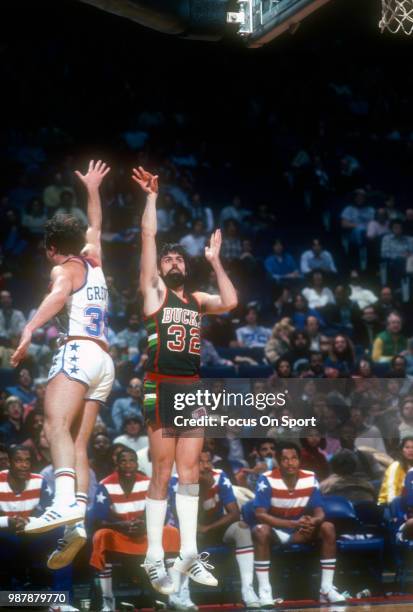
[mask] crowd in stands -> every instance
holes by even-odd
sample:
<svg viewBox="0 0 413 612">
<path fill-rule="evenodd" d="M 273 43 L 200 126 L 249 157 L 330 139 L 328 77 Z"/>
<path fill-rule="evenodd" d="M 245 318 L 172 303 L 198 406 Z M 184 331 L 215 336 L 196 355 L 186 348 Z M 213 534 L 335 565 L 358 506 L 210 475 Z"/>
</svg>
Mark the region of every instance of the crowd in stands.
<svg viewBox="0 0 413 612">
<path fill-rule="evenodd" d="M 280 409 L 265 409 L 270 416 L 317 417 L 317 427 L 300 439 L 302 468 L 315 472 L 323 494 L 341 494 L 351 500 L 388 504 L 402 492 L 407 471 L 413 467 L 413 288 L 413 206 L 403 191 L 400 169 L 411 167 L 410 107 L 398 90 L 382 95 L 383 74 L 369 70 L 351 80 L 326 78 L 311 121 L 294 123 L 300 112 L 288 112 L 292 94 L 282 91 L 272 110 L 259 96 L 250 98 L 245 111 L 245 134 L 271 152 L 266 172 L 277 165 L 274 176 L 252 186 L 236 148 L 208 142 L 208 134 L 191 133 L 197 117 L 186 109 L 175 113 L 164 110 L 141 109 L 125 131 L 116 135 L 120 153 L 102 193 L 104 262 L 109 294 L 109 341 L 117 378 L 107 406 L 103 406 L 90 443 L 91 486 L 89 493 L 91 512 L 99 501 L 104 479 L 112 478 L 125 447 L 136 452 L 136 468 L 143 477 L 151 477 L 151 462 L 142 411 L 142 383 L 146 358 L 146 341 L 138 286 L 139 266 L 139 217 L 143 205 L 128 176 L 132 161 L 159 172 L 158 240 L 183 244 L 192 259 L 189 286 L 216 293 L 216 279 L 202 257 L 212 229 L 223 229 L 222 259 L 239 293 L 239 308 L 230 314 L 203 318 L 201 363 L 203 376 L 222 380 L 236 377 L 252 379 L 251 388 L 255 394 L 288 388 L 293 399 Z M 16 481 L 14 444 L 30 449 L 30 472 L 41 473 L 50 493 L 54 489 L 50 453 L 43 431 L 43 402 L 47 376 L 59 332 L 52 321 L 34 334 L 27 360 L 17 372 L 10 368 L 10 358 L 24 326 L 47 289 L 49 271 L 43 254 L 42 233 L 45 221 L 57 212 L 71 213 L 86 225 L 85 207 L 73 171 L 84 162 L 68 149 L 71 133 L 46 128 L 35 132 L 9 130 L 2 153 L 8 164 L 0 196 L 0 462 L 2 469 L 13 468 Z M 260 475 L 276 467 L 276 446 L 288 434 L 299 438 L 300 433 L 273 426 L 261 440 L 251 431 L 206 440 L 209 456 L 203 460 L 224 471 L 229 483 L 254 494 Z M 304 99 L 311 86 L 304 77 L 295 90 L 294 103 Z M 103 593 L 109 593 L 110 570 L 98 565 Z M 383 115 L 399 117 L 399 125 L 383 120 Z M 208 529 L 200 530 L 206 543 Z"/>
</svg>

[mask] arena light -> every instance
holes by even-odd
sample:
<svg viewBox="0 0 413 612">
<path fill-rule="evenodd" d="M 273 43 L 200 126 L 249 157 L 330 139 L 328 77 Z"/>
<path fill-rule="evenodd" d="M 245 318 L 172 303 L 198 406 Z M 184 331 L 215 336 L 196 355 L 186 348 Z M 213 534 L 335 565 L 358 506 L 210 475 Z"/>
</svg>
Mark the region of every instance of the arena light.
<svg viewBox="0 0 413 612">
<path fill-rule="evenodd" d="M 237 0 L 238 10 L 227 14 L 228 23 L 236 23 L 239 27 L 238 32 L 240 36 L 244 37 L 249 47 L 259 47 L 269 42 L 286 31 L 294 32 L 303 19 L 331 0 Z"/>
</svg>

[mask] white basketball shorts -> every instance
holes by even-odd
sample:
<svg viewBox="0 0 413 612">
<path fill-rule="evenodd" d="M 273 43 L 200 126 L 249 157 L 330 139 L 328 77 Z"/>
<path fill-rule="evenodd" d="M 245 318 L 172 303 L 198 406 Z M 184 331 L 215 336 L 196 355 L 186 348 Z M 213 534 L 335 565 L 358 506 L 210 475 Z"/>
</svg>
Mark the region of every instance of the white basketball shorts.
<svg viewBox="0 0 413 612">
<path fill-rule="evenodd" d="M 105 403 L 111 391 L 114 379 L 114 365 L 111 356 L 102 348 L 97 343 L 87 339 L 83 340 L 76 339 L 63 344 L 54 355 L 52 365 L 48 377 L 48 382 L 62 372 L 70 379 L 81 383 L 85 385 L 85 400 L 93 400 Z"/>
</svg>

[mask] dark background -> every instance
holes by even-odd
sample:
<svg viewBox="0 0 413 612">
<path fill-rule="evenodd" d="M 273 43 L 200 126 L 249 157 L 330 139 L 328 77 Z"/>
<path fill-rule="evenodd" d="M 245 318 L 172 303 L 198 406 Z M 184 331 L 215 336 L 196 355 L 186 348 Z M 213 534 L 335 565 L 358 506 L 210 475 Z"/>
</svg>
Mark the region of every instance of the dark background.
<svg viewBox="0 0 413 612">
<path fill-rule="evenodd" d="M 3 120 L 9 128 L 23 129 L 55 126 L 63 129 L 78 151 L 85 149 L 85 154 L 96 149 L 113 157 L 119 153 L 118 132 L 131 126 L 142 108 L 188 111 L 192 114 L 191 135 L 198 144 L 208 135 L 208 146 L 225 157 L 252 171 L 248 179 L 268 180 L 257 169 L 276 171 L 285 161 L 285 152 L 278 151 L 274 139 L 287 141 L 287 150 L 295 145 L 296 136 L 308 144 L 317 138 L 318 118 L 327 110 L 338 134 L 346 129 L 345 117 L 331 115 L 331 110 L 326 103 L 327 83 L 352 80 L 361 89 L 375 87 L 378 100 L 396 89 L 400 94 L 397 123 L 408 124 L 410 120 L 412 83 L 409 62 L 412 41 L 406 36 L 381 35 L 378 28 L 380 0 L 334 0 L 303 22 L 296 35 L 285 34 L 262 49 L 247 49 L 234 35 L 219 43 L 181 40 L 146 29 L 137 24 L 75 1 L 63 0 L 56 2 L 43 0 L 35 3 L 2 3 L 0 81 L 2 86 Z M 258 123 L 246 139 L 244 127 L 254 113 L 254 105 L 274 114 L 277 130 L 268 130 Z M 390 129 L 396 121 L 394 114 L 382 109 L 366 119 L 376 131 Z M 381 155 L 370 161 L 380 176 Z M 283 134 L 283 128 L 292 116 L 294 129 Z M 358 142 L 353 145 L 360 149 L 364 143 Z"/>
</svg>

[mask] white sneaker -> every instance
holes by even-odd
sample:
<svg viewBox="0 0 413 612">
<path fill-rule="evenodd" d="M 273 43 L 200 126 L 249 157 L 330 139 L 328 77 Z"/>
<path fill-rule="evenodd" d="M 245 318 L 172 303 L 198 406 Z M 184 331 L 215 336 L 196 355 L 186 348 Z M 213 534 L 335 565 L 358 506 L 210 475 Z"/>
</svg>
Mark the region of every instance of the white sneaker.
<svg viewBox="0 0 413 612">
<path fill-rule="evenodd" d="M 263 589 L 259 591 L 259 598 L 260 608 L 271 608 L 279 604 L 283 603 L 284 600 L 281 598 L 274 598 L 271 588 L 267 589 Z"/>
<path fill-rule="evenodd" d="M 65 506 L 53 504 L 39 517 L 32 517 L 25 526 L 24 533 L 43 533 L 54 529 L 63 525 L 69 525 L 83 521 L 83 511 L 77 503 L 74 503 L 69 506 Z"/>
<path fill-rule="evenodd" d="M 145 570 L 145 571 L 153 588 L 157 591 L 165 595 L 169 595 L 175 592 L 175 588 L 172 581 L 168 575 L 166 571 L 165 566 L 163 559 L 153 562 L 146 561 L 141 565 Z"/>
<path fill-rule="evenodd" d="M 346 602 L 346 598 L 344 594 L 340 593 L 335 586 L 332 586 L 328 592 L 324 593 L 320 591 L 320 602 L 325 604 L 330 603 L 337 603 Z"/>
<path fill-rule="evenodd" d="M 49 569 L 56 570 L 65 567 L 71 563 L 79 551 L 86 544 L 87 537 L 83 522 L 70 526 L 66 526 L 63 536 L 63 538 L 58 540 L 56 549 L 50 555 L 47 562 L 47 566 Z"/>
<path fill-rule="evenodd" d="M 105 597 L 104 595 L 103 600 L 103 604 L 100 612 L 115 612 L 116 608 L 115 605 L 115 598 L 113 597 Z"/>
<path fill-rule="evenodd" d="M 250 586 L 245 589 L 242 589 L 242 600 L 244 604 L 247 609 L 254 608 L 260 608 L 261 606 L 260 601 L 254 590 L 252 586 Z"/>
<path fill-rule="evenodd" d="M 178 556 L 175 560 L 173 567 L 176 570 L 188 576 L 195 582 L 208 586 L 212 586 L 214 587 L 218 585 L 218 580 L 207 570 L 214 569 L 214 566 L 208 563 L 209 553 L 203 552 L 197 556 L 184 560 Z"/>
<path fill-rule="evenodd" d="M 175 610 L 197 611 L 199 609 L 197 605 L 188 598 L 186 598 L 180 593 L 179 595 L 175 593 L 169 596 L 168 601 L 168 605 L 170 609 Z"/>
</svg>

